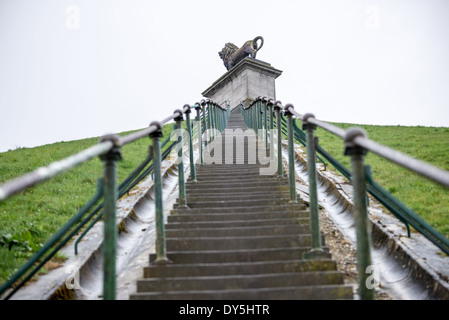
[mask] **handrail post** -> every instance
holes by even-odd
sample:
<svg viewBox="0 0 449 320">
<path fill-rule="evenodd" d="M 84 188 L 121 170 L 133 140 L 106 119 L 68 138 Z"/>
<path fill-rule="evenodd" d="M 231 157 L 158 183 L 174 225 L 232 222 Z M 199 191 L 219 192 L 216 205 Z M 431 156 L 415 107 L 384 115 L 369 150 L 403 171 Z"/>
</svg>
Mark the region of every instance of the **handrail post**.
<svg viewBox="0 0 449 320">
<path fill-rule="evenodd" d="M 218 113 L 219 117 L 220 129 L 219 127 L 220 132 L 224 130 L 224 109 L 223 111 L 220 107 L 220 109 L 218 109 Z"/>
<path fill-rule="evenodd" d="M 247 111 L 247 116 L 250 128 L 254 129 L 254 107 L 253 105 L 249 105 Z"/>
<path fill-rule="evenodd" d="M 268 115 L 267 100 L 265 97 L 263 101 L 264 103 L 264 127 L 265 145 L 265 149 L 268 149 Z"/>
<path fill-rule="evenodd" d="M 153 125 L 157 127 L 156 131 L 150 134 L 152 141 L 152 150 L 154 170 L 154 191 L 155 213 L 156 235 L 156 255 L 155 264 L 166 264 L 171 262 L 166 255 L 166 247 L 165 232 L 163 212 L 162 186 L 161 167 L 161 158 L 160 141 L 160 137 L 162 137 L 162 125 L 158 122 L 153 122 L 149 125 L 152 126 Z"/>
<path fill-rule="evenodd" d="M 216 103 L 214 106 L 214 128 L 219 131 L 220 131 L 219 112 L 218 114 L 219 108 L 219 107 Z"/>
<path fill-rule="evenodd" d="M 288 137 L 288 154 L 289 174 L 290 196 L 290 202 L 297 202 L 296 185 L 295 159 L 294 153 L 293 130 L 293 114 L 288 110 L 294 106 L 292 104 L 287 104 L 284 109 L 284 113 L 287 117 Z"/>
<path fill-rule="evenodd" d="M 190 164 L 191 178 L 193 182 L 196 182 L 196 172 L 194 160 L 193 146 L 192 133 L 191 123 L 190 119 L 191 107 L 188 105 L 183 106 L 188 108 L 187 109 L 185 113 L 186 115 L 186 125 L 188 129 L 189 139 L 189 148 Z"/>
<path fill-rule="evenodd" d="M 182 110 L 177 110 L 173 113 L 178 113 L 179 115 L 174 119 L 176 123 L 176 127 L 178 134 L 178 166 L 179 196 L 178 203 L 180 208 L 188 208 L 187 206 L 185 186 L 184 171 L 183 147 L 183 135 L 182 126 L 181 122 L 184 120 L 182 114 Z"/>
<path fill-rule="evenodd" d="M 226 118 L 224 128 L 228 126 L 227 125 L 228 123 L 231 110 L 231 107 L 229 102 L 227 102 L 226 105 Z"/>
<path fill-rule="evenodd" d="M 270 115 L 270 130 L 269 134 L 270 138 L 270 159 L 273 160 L 274 160 L 275 156 L 274 155 L 274 128 L 273 109 L 273 101 L 271 98 L 268 102 L 269 109 Z"/>
<path fill-rule="evenodd" d="M 197 116 L 196 117 L 197 124 L 198 128 L 198 142 L 199 148 L 200 164 L 204 164 L 203 150 L 202 133 L 202 127 L 200 113 L 201 107 L 198 103 L 195 108 Z"/>
<path fill-rule="evenodd" d="M 260 110 L 260 103 L 258 100 L 255 104 L 256 120 L 256 132 L 258 137 L 260 138 L 259 132 L 260 126 L 260 115 L 261 117 Z"/>
<path fill-rule="evenodd" d="M 252 107 L 254 111 L 254 129 L 257 135 L 258 135 L 258 116 L 257 103 L 258 102 L 254 103 L 253 107 Z"/>
<path fill-rule="evenodd" d="M 260 130 L 258 129 L 261 129 L 261 114 L 260 101 L 256 101 L 255 103 L 256 117 L 256 126 L 257 130 L 256 132 L 259 139 L 260 137 Z"/>
<path fill-rule="evenodd" d="M 218 117 L 218 106 L 215 104 L 214 103 L 213 110 L 213 115 L 214 129 L 215 129 L 219 130 Z"/>
<path fill-rule="evenodd" d="M 118 193 L 117 190 L 117 161 L 121 159 L 119 136 L 111 134 L 103 136 L 99 142 L 110 141 L 114 144 L 109 152 L 99 157 L 104 163 L 104 229 L 103 252 L 103 300 L 115 300 L 116 296 L 116 247 L 118 228 L 116 222 L 116 210 Z"/>
<path fill-rule="evenodd" d="M 248 110 L 249 116 L 248 114 L 250 125 L 250 126 L 255 132 L 255 108 L 254 104 L 252 105 L 250 105 Z"/>
<path fill-rule="evenodd" d="M 252 123 L 252 109 L 249 105 L 246 110 L 245 107 L 245 106 L 242 101 L 242 108 L 246 114 L 247 125 L 249 128 L 253 128 Z"/>
<path fill-rule="evenodd" d="M 201 107 L 203 118 L 204 137 L 204 146 L 206 149 L 207 151 L 208 139 L 208 131 L 207 122 L 206 109 L 205 107 L 206 103 L 204 99 L 202 100 L 201 101 Z"/>
<path fill-rule="evenodd" d="M 211 143 L 214 138 L 213 122 L 212 115 L 211 105 L 209 101 L 207 104 L 207 110 L 209 125 L 210 132 L 209 139 L 210 139 L 209 143 Z"/>
<path fill-rule="evenodd" d="M 344 155 L 351 155 L 352 175 L 352 181 L 354 201 L 354 215 L 356 231 L 358 268 L 359 278 L 359 294 L 361 299 L 366 300 L 370 300 L 374 299 L 374 286 L 367 287 L 368 269 L 372 264 L 371 259 L 371 239 L 369 231 L 369 222 L 367 212 L 366 191 L 366 187 L 364 161 L 364 157 L 367 150 L 356 145 L 353 140 L 357 137 L 366 137 L 365 131 L 359 128 L 352 128 L 347 130 L 344 138 L 345 144 L 345 150 Z"/>
<path fill-rule="evenodd" d="M 281 117 L 280 112 L 282 105 L 280 101 L 276 101 L 274 105 L 274 107 L 276 115 L 277 138 L 277 159 L 278 167 L 277 171 L 278 173 L 278 177 L 283 177 L 283 163 L 282 158 L 283 160 L 282 153 L 282 128 Z"/>
<path fill-rule="evenodd" d="M 317 189 L 316 153 L 316 148 L 317 138 L 314 137 L 314 131 L 317 126 L 308 122 L 308 118 L 315 118 L 314 114 L 307 113 L 302 117 L 303 126 L 303 130 L 306 130 L 307 160 L 309 191 L 310 225 L 311 231 L 311 250 L 303 254 L 303 258 L 308 259 L 320 259 L 328 256 L 323 250 L 321 240 L 319 213 Z"/>
<path fill-rule="evenodd" d="M 212 129 L 215 129 L 215 121 L 214 114 L 215 108 L 213 103 L 209 103 L 208 106 L 209 106 L 210 122 L 210 126 L 212 130 L 213 134 L 213 138 L 215 134 L 214 135 L 215 131 Z"/>
<path fill-rule="evenodd" d="M 256 132 L 256 110 L 255 103 L 253 103 L 253 104 L 249 106 L 250 113 L 250 117 L 251 125 L 252 129 Z"/>
<path fill-rule="evenodd" d="M 258 118 L 257 107 L 257 103 L 254 103 L 252 107 L 253 108 L 254 118 L 254 122 L 253 127 L 257 135 L 258 133 Z"/>
<path fill-rule="evenodd" d="M 262 140 L 263 144 L 264 142 L 264 119 L 263 106 L 263 102 L 261 99 L 259 102 L 259 117 L 260 123 L 259 121 L 260 131 L 259 136 Z"/>
</svg>

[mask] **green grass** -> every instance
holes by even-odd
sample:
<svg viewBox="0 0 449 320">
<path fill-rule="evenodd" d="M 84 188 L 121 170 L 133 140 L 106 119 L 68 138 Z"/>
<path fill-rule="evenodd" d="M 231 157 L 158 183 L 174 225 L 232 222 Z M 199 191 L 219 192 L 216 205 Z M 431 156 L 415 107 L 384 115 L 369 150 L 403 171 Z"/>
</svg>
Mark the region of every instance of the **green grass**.
<svg viewBox="0 0 449 320">
<path fill-rule="evenodd" d="M 420 216 L 441 233 L 449 238 L 449 190 L 414 173 L 376 155 L 372 153 L 368 153 L 365 159 L 365 163 L 371 166 L 372 176 L 378 183 Z M 408 155 L 431 164 L 449 172 L 449 128 L 440 127 L 359 125 L 339 123 L 332 123 L 337 126 L 344 129 L 355 126 L 361 127 L 367 132 L 368 138 L 386 146 L 390 147 Z M 340 138 L 318 127 L 316 134 L 319 138 L 320 145 L 350 170 L 350 157 L 343 155 L 344 145 Z"/>
<path fill-rule="evenodd" d="M 27 190 L 5 201 L 0 203 L 0 283 L 5 281 L 25 262 L 95 194 L 98 178 L 102 178 L 103 166 L 100 158 L 96 158 L 84 164 L 55 178 Z M 30 172 L 38 168 L 72 155 L 98 143 L 99 137 L 67 142 L 61 142 L 33 148 L 21 148 L 0 154 L 0 184 Z M 150 143 L 150 138 L 142 138 L 133 143 L 123 146 L 122 151 L 123 160 L 118 163 L 118 182 L 123 181 L 147 156 Z M 163 127 L 164 136 L 161 140 L 168 136 L 172 129 L 172 123 Z M 119 135 L 126 135 L 134 131 L 120 133 Z"/>
</svg>

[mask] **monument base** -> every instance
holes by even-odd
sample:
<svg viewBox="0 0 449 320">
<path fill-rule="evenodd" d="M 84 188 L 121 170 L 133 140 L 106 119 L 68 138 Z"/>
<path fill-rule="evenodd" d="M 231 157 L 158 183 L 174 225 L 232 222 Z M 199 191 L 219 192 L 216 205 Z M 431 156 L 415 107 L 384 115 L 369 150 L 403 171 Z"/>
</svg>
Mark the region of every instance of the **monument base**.
<svg viewBox="0 0 449 320">
<path fill-rule="evenodd" d="M 231 110 L 237 107 L 242 103 L 246 106 L 259 96 L 276 99 L 275 92 L 275 79 L 282 74 L 282 71 L 274 68 L 268 63 L 252 58 L 247 57 L 240 62 L 216 81 L 206 90 L 201 94 L 205 97 L 210 99 L 219 104 L 228 101 L 231 107 Z"/>
</svg>

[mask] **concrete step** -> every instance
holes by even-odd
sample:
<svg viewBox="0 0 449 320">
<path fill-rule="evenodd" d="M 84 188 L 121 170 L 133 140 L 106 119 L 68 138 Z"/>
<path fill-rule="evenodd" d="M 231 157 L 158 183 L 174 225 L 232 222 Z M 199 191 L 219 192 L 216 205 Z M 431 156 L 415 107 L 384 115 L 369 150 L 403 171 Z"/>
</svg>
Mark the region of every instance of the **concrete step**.
<svg viewBox="0 0 449 320">
<path fill-rule="evenodd" d="M 290 287 L 270 288 L 248 289 L 220 290 L 201 290 L 181 291 L 153 292 L 139 292 L 134 294 L 129 297 L 133 300 L 212 300 L 210 299 L 218 300 L 323 300 L 346 299 L 352 299 L 352 287 L 345 285 L 322 285 L 320 286 L 304 286 Z"/>
<path fill-rule="evenodd" d="M 272 185 L 272 187 L 280 187 L 284 185 L 280 184 L 275 184 L 270 181 L 262 179 L 250 179 L 246 180 L 239 180 L 225 181 L 227 180 L 215 181 L 212 180 L 208 181 L 204 181 L 200 183 L 190 181 L 185 183 L 187 190 L 191 187 L 195 188 L 199 188 L 203 189 L 211 187 L 218 188 L 224 188 L 231 189 L 229 188 L 248 187 L 256 187 L 266 185 Z M 283 184 L 287 187 L 289 185 Z"/>
<path fill-rule="evenodd" d="M 212 250 L 237 250 L 252 249 L 275 248 L 292 247 L 311 246 L 311 234 L 302 234 L 300 235 L 253 236 L 243 237 L 219 237 L 185 238 L 166 238 L 166 243 L 167 251 L 178 251 L 187 250 L 191 251 Z"/>
<path fill-rule="evenodd" d="M 238 166 L 242 166 L 242 168 L 240 169 L 230 169 L 230 170 L 223 168 L 218 167 L 213 169 L 207 169 L 202 170 L 197 167 L 196 172 L 197 173 L 201 175 L 202 174 L 208 175 L 209 174 L 222 175 L 227 173 L 225 172 L 229 172 L 234 174 L 235 175 L 241 174 L 252 175 L 250 174 L 256 175 L 260 175 L 264 172 L 263 171 L 261 172 L 262 169 L 265 170 L 270 167 L 269 166 L 253 165 L 247 165 L 252 167 L 247 168 L 243 168 L 244 164 L 230 164 L 228 165 Z M 277 176 L 276 172 L 275 174 L 267 174 L 270 175 Z M 219 166 L 224 166 L 228 164 L 223 164 Z"/>
<path fill-rule="evenodd" d="M 209 175 L 197 175 L 197 181 L 193 182 L 192 180 L 188 180 L 185 185 L 195 184 L 199 182 L 210 183 L 216 183 L 220 182 L 231 183 L 241 183 L 245 184 L 250 182 L 253 183 L 260 183 L 258 184 L 267 183 L 278 183 L 278 182 L 282 183 L 287 184 L 288 182 L 287 178 L 278 178 L 277 176 L 269 175 L 251 174 L 253 175 L 221 175 L 217 176 Z"/>
<path fill-rule="evenodd" d="M 283 192 L 289 192 L 289 186 L 270 185 L 266 185 L 244 186 L 240 185 L 231 187 L 226 186 L 205 186 L 201 184 L 194 185 L 193 184 L 186 189 L 186 195 L 191 194 L 217 194 L 240 193 L 250 194 L 255 193 L 265 193 L 269 192 L 272 194 L 277 194 Z"/>
<path fill-rule="evenodd" d="M 188 195 L 186 192 L 187 201 L 188 203 L 195 202 L 199 202 L 203 200 L 206 201 L 219 200 L 223 201 L 236 200 L 245 200 L 249 198 L 253 200 L 272 200 L 274 199 L 283 201 L 283 203 L 288 203 L 290 199 L 288 190 L 283 192 L 272 194 L 274 193 L 267 194 L 263 192 L 255 192 L 250 194 L 242 193 L 229 193 L 207 194 L 202 194 L 198 193 L 194 194 L 189 193 Z"/>
<path fill-rule="evenodd" d="M 192 251 L 171 251 L 167 257 L 175 264 L 213 263 L 222 263 L 245 262 L 277 261 L 286 260 L 293 260 L 300 259 L 303 253 L 310 251 L 310 246 L 305 247 L 272 248 L 236 250 L 214 250 Z M 156 254 L 150 254 L 150 263 L 154 262 L 156 258 Z M 324 247 L 323 250 L 327 253 L 329 253 L 328 247 Z M 327 258 L 331 258 L 330 253 Z"/>
<path fill-rule="evenodd" d="M 206 164 L 196 165 L 196 172 L 202 172 L 219 173 L 227 171 L 228 172 L 253 172 L 258 173 L 261 168 L 265 168 L 269 166 L 265 165 L 255 164 L 228 164 L 225 163 L 221 164 Z"/>
<path fill-rule="evenodd" d="M 301 234 L 309 232 L 310 225 L 306 224 L 301 225 L 295 224 L 289 224 L 285 225 L 273 225 L 242 227 L 243 226 L 222 228 L 205 228 L 197 229 L 187 228 L 180 229 L 170 228 L 165 230 L 166 237 L 193 237 L 230 236 L 244 236 L 249 234 L 254 236 L 271 235 Z"/>
<path fill-rule="evenodd" d="M 330 259 L 318 260 L 304 260 L 296 259 L 294 260 L 270 261 L 242 262 L 224 263 L 209 263 L 187 264 L 176 264 L 162 265 L 152 264 L 144 268 L 144 278 L 179 277 L 219 276 L 232 275 L 248 275 L 274 273 L 308 272 L 313 271 L 336 271 L 336 262 Z"/>
<path fill-rule="evenodd" d="M 256 206 L 250 207 L 246 206 L 240 207 L 212 207 L 201 209 L 203 208 L 186 208 L 178 207 L 170 211 L 174 215 L 197 214 L 205 214 L 205 212 L 212 214 L 216 214 L 223 213 L 221 214 L 241 213 L 272 212 L 291 212 L 306 211 L 306 206 L 302 203 L 296 203 L 294 204 L 287 204 L 279 205 L 274 208 L 269 207 L 265 206 Z"/>
<path fill-rule="evenodd" d="M 215 171 L 216 172 L 208 172 L 196 171 L 196 175 L 197 179 L 218 179 L 233 178 L 233 179 L 246 177 L 268 177 L 278 179 L 276 175 L 261 175 L 260 171 L 258 168 L 257 170 L 245 171 L 232 171 L 228 170 L 219 172 Z"/>
<path fill-rule="evenodd" d="M 282 199 L 252 199 L 250 196 L 246 199 L 218 199 L 210 201 L 204 201 L 206 200 L 198 201 L 192 201 L 187 203 L 188 207 L 192 209 L 199 208 L 205 209 L 210 208 L 225 207 L 230 208 L 241 207 L 245 207 L 262 206 L 267 207 L 274 208 L 279 205 L 279 206 L 283 205 L 288 204 L 289 199 L 286 200 Z M 173 207 L 175 209 L 179 207 L 179 204 L 175 203 Z"/>
<path fill-rule="evenodd" d="M 217 170 L 229 169 L 229 171 L 233 171 L 233 170 L 237 171 L 245 169 L 245 170 L 250 169 L 257 169 L 261 167 L 261 165 L 259 164 L 238 164 L 240 165 L 221 163 L 222 164 L 214 163 L 205 163 L 203 164 L 198 164 L 194 167 L 199 170 L 205 170 L 209 169 L 214 171 Z M 244 151 L 240 151 L 238 152 L 242 152 Z"/>
<path fill-rule="evenodd" d="M 307 228 L 310 224 L 310 220 L 307 216 L 307 218 L 286 218 L 264 219 L 239 220 L 205 221 L 187 221 L 171 222 L 165 225 L 165 229 L 170 230 L 171 228 L 180 229 L 197 229 L 199 230 L 203 228 L 227 228 L 267 226 L 278 225 L 280 224 L 285 225 L 289 225 L 289 224 L 302 226 L 306 224 Z"/>
<path fill-rule="evenodd" d="M 230 212 L 228 208 L 223 208 L 225 212 L 221 213 L 219 212 L 215 213 L 205 213 L 200 209 L 189 209 L 190 214 L 185 213 L 183 214 L 172 214 L 167 217 L 167 223 L 178 222 L 193 222 L 206 221 L 210 222 L 225 221 L 247 221 L 269 219 L 301 218 L 309 218 L 309 212 L 304 210 L 298 211 L 293 211 L 281 210 L 277 212 L 272 212 L 268 211 L 262 212 L 258 211 L 254 212 L 250 212 L 240 211 Z M 191 212 L 195 210 L 198 212 Z M 210 212 L 210 210 L 206 211 Z"/>
<path fill-rule="evenodd" d="M 232 290 L 246 288 L 265 288 L 282 287 L 301 286 L 341 284 L 343 280 L 343 276 L 340 272 L 334 271 L 320 271 L 316 272 L 293 273 L 273 274 L 223 276 L 186 277 L 168 278 L 150 278 L 137 281 L 137 292 L 154 291 L 179 291 L 202 290 Z"/>
<path fill-rule="evenodd" d="M 208 170 L 207 171 L 203 170 L 196 170 L 196 174 L 197 178 L 206 177 L 222 178 L 223 177 L 246 177 L 255 176 L 257 177 L 262 176 L 259 168 L 255 169 L 247 170 L 218 170 L 218 169 L 214 171 Z M 268 176 L 272 176 L 276 177 L 276 175 L 266 175 Z"/>
<path fill-rule="evenodd" d="M 241 173 L 245 174 L 246 173 L 250 174 L 251 173 L 259 173 L 262 166 L 258 165 L 243 165 L 245 164 L 238 165 L 234 165 L 230 166 L 225 164 L 204 164 L 202 165 L 196 165 L 195 168 L 197 173 L 202 174 L 200 173 L 218 174 L 225 173 L 223 172 Z"/>
<path fill-rule="evenodd" d="M 256 173 L 260 172 L 260 169 L 268 167 L 268 164 L 263 165 L 259 164 L 228 164 L 224 163 L 222 164 L 196 164 L 195 166 L 196 172 L 201 173 L 205 173 L 218 174 L 222 173 L 226 171 L 228 172 L 243 173 L 252 173 L 250 172 Z M 236 157 L 240 159 L 243 157 Z"/>
</svg>

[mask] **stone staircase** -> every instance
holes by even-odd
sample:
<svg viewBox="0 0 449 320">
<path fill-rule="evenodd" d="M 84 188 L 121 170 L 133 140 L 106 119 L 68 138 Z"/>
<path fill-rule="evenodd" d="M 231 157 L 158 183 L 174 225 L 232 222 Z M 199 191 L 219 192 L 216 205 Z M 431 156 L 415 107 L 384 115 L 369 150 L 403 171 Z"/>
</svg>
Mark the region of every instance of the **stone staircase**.
<svg viewBox="0 0 449 320">
<path fill-rule="evenodd" d="M 279 299 L 285 300 L 308 299 L 353 299 L 352 286 L 344 285 L 343 276 L 336 268 L 336 262 L 330 257 L 318 260 L 302 260 L 302 254 L 310 249 L 311 237 L 309 230 L 309 212 L 300 199 L 297 204 L 289 202 L 289 190 L 287 178 L 279 178 L 275 175 L 260 175 L 261 164 L 248 164 L 248 156 L 246 152 L 236 156 L 235 150 L 232 164 L 197 165 L 197 182 L 186 181 L 187 208 L 175 206 L 167 218 L 166 231 L 167 256 L 173 264 L 163 265 L 154 264 L 155 255 L 150 255 L 150 265 L 144 269 L 144 278 L 137 282 L 137 292 L 131 295 L 129 299 L 222 300 L 266 300 Z M 237 109 L 229 116 L 228 129 L 248 129 Z M 222 151 L 227 147 L 237 148 L 232 139 L 216 139 L 222 146 Z M 257 139 L 255 134 L 247 140 Z M 248 150 L 248 141 L 243 148 Z"/>
</svg>

